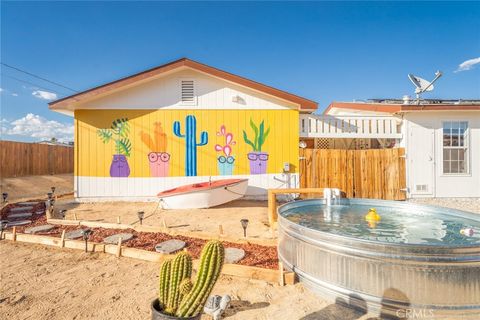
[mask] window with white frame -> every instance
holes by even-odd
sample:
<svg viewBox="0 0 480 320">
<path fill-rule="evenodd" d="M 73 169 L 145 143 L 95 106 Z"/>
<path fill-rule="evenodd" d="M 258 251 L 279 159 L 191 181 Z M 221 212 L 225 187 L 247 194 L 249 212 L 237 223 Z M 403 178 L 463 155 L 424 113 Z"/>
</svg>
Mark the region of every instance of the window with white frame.
<svg viewBox="0 0 480 320">
<path fill-rule="evenodd" d="M 443 124 L 443 174 L 466 174 L 469 172 L 468 163 L 469 156 L 468 135 L 468 121 L 445 121 Z"/>
</svg>

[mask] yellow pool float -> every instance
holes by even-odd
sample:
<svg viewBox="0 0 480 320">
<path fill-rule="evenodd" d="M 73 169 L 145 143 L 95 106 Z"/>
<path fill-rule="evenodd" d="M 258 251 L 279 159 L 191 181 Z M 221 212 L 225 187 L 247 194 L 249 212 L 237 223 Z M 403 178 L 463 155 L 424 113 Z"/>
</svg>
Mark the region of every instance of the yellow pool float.
<svg viewBox="0 0 480 320">
<path fill-rule="evenodd" d="M 369 222 L 376 222 L 381 220 L 381 218 L 378 214 L 375 208 L 370 208 L 369 211 L 365 217 L 365 220 Z"/>
</svg>

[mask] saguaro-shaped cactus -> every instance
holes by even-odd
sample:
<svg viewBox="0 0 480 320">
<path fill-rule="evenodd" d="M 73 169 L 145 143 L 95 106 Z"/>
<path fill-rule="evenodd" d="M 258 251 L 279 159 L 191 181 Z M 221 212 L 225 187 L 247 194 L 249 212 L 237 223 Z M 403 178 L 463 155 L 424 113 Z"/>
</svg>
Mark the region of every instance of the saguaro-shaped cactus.
<svg viewBox="0 0 480 320">
<path fill-rule="evenodd" d="M 188 292 L 191 287 L 191 283 L 190 279 L 192 271 L 192 259 L 190 255 L 182 252 L 177 255 L 174 260 L 169 260 L 164 262 L 161 267 L 160 274 L 159 301 L 162 308 L 167 314 L 174 314 L 177 309 L 181 299 Z"/>
<path fill-rule="evenodd" d="M 208 134 L 206 131 L 202 131 L 200 135 L 200 143 L 197 143 L 196 120 L 195 116 L 189 114 L 186 118 L 186 123 L 185 134 L 181 134 L 180 122 L 175 120 L 173 127 L 173 131 L 175 135 L 181 138 L 185 138 L 186 146 L 185 174 L 187 176 L 197 176 L 197 146 L 202 146 L 208 144 Z"/>
<path fill-rule="evenodd" d="M 191 290 L 182 300 L 175 314 L 178 317 L 191 317 L 200 313 L 206 301 L 212 290 L 214 285 L 220 274 L 224 259 L 224 248 L 220 241 L 212 240 L 206 244 L 202 250 L 200 261 L 200 265 L 194 286 Z"/>
</svg>

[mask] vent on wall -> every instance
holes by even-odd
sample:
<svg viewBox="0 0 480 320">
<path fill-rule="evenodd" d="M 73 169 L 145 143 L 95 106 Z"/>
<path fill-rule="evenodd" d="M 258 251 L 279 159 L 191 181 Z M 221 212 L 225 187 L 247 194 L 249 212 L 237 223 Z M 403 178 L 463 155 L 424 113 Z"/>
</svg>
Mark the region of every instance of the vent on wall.
<svg viewBox="0 0 480 320">
<path fill-rule="evenodd" d="M 418 192 L 427 192 L 428 190 L 428 185 L 424 184 L 420 185 L 416 185 L 415 187 L 415 190 Z"/>
<path fill-rule="evenodd" d="M 187 105 L 193 105 L 195 104 L 195 100 L 194 81 L 192 80 L 181 80 L 181 100 L 182 104 Z"/>
</svg>

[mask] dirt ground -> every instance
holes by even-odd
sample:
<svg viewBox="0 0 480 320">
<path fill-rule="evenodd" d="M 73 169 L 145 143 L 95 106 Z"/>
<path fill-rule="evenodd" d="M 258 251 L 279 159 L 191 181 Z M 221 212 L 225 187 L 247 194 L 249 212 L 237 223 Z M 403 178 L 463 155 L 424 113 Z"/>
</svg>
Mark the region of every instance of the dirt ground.
<svg viewBox="0 0 480 320">
<path fill-rule="evenodd" d="M 119 216 L 122 224 L 128 224 L 135 225 L 139 223 L 137 215 L 138 211 L 145 211 L 144 225 L 161 227 L 163 218 L 167 226 L 176 231 L 186 234 L 190 232 L 199 232 L 215 234 L 219 234 L 219 225 L 221 225 L 225 235 L 235 238 L 243 238 L 243 229 L 240 220 L 245 218 L 249 220 L 247 231 L 248 238 L 269 239 L 275 238 L 268 225 L 267 206 L 267 201 L 253 201 L 239 200 L 220 206 L 208 209 L 164 210 L 158 207 L 158 203 L 138 202 L 113 202 L 91 203 L 78 203 L 71 199 L 58 200 L 56 206 L 57 210 L 67 209 L 66 219 L 73 219 L 75 214 L 78 220 L 86 220 L 116 223 Z"/>
<path fill-rule="evenodd" d="M 9 202 L 20 201 L 35 198 L 46 198 L 46 194 L 51 191 L 51 187 L 55 185 L 57 194 L 64 194 L 73 192 L 73 174 L 65 174 L 61 175 L 52 175 L 30 176 L 14 178 L 0 178 L 0 193 L 6 192 L 10 195 L 8 198 Z"/>
<path fill-rule="evenodd" d="M 0 313 L 2 319 L 18 320 L 22 319 L 100 319 L 104 320 L 113 319 L 150 319 L 150 303 L 156 296 L 158 281 L 158 264 L 97 253 L 85 253 L 77 250 L 51 248 L 39 245 L 15 243 L 4 240 L 0 242 L 0 255 L 7 258 L 0 259 Z M 214 288 L 214 294 L 229 294 L 232 298 L 231 306 L 224 315 L 224 319 L 283 320 L 366 319 L 367 315 L 344 306 L 322 300 L 299 284 L 282 287 L 263 282 L 234 277 L 222 276 Z M 201 319 L 210 319 L 204 315 Z"/>
</svg>

